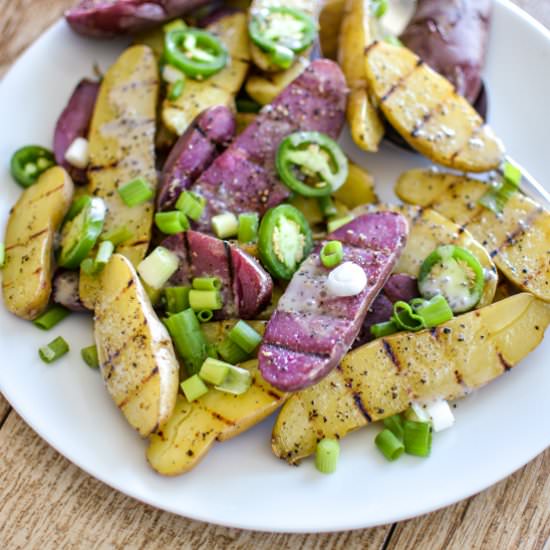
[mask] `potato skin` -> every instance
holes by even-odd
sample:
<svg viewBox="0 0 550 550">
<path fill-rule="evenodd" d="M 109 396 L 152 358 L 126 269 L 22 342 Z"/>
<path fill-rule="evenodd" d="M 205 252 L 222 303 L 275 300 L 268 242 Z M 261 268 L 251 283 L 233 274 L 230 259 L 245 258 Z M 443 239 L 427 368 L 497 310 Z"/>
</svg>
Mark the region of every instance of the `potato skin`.
<svg viewBox="0 0 550 550">
<path fill-rule="evenodd" d="M 5 264 L 3 271 L 2 291 L 7 309 L 23 319 L 34 319 L 46 308 L 51 294 L 54 265 L 53 250 L 55 233 L 59 228 L 73 198 L 74 186 L 70 177 L 64 169 L 56 166 L 43 173 L 35 184 L 24 191 L 10 213 L 5 236 Z"/>
<path fill-rule="evenodd" d="M 108 390 L 115 403 L 132 426 L 144 437 L 148 435 L 166 422 L 174 409 L 179 379 L 179 366 L 169 334 L 157 316 L 134 268 L 128 259 L 119 254 L 114 254 L 99 277 L 99 293 L 95 306 L 94 331 L 101 371 Z"/>
<path fill-rule="evenodd" d="M 437 328 L 416 333 L 403 332 L 371 342 L 349 353 L 338 367 L 317 385 L 291 396 L 280 411 L 273 430 L 272 447 L 276 456 L 294 464 L 314 452 L 317 441 L 322 438 L 342 438 L 348 433 L 366 425 L 406 410 L 412 400 L 427 401 L 438 398 L 456 399 L 496 378 L 514 366 L 539 344 L 550 321 L 550 306 L 529 294 L 523 293 L 505 299 L 485 308 L 459 316 Z"/>
</svg>

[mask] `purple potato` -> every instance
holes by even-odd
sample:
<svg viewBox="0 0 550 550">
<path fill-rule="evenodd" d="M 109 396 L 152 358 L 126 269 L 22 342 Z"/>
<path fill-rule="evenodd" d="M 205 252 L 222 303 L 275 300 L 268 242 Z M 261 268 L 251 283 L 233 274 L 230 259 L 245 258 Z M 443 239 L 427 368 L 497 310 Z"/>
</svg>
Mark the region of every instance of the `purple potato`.
<svg viewBox="0 0 550 550">
<path fill-rule="evenodd" d="M 391 275 L 384 287 L 383 291 L 392 304 L 398 301 L 410 302 L 411 300 L 420 296 L 418 289 L 417 280 L 416 278 L 406 274 L 397 273 Z"/>
<path fill-rule="evenodd" d="M 455 85 L 457 92 L 473 104 L 478 97 L 481 90 L 481 74 L 485 60 L 492 8 L 492 0 L 419 0 L 416 11 L 400 38 L 403 43 L 423 59 L 428 65 L 451 81 Z"/>
<path fill-rule="evenodd" d="M 176 17 L 187 13 L 208 3 L 208 0 L 82 0 L 74 7 L 65 12 L 65 17 L 68 23 L 74 31 L 82 35 L 100 38 L 132 33 L 146 29 L 162 23 Z"/>
<path fill-rule="evenodd" d="M 353 349 L 371 341 L 374 338 L 370 330 L 373 325 L 384 322 L 389 321 L 393 313 L 393 304 L 382 291 L 376 298 L 369 309 L 361 327 L 360 331 L 352 346 Z"/>
<path fill-rule="evenodd" d="M 171 210 L 182 191 L 191 187 L 195 181 L 210 165 L 219 154 L 222 149 L 226 147 L 235 135 L 236 127 L 235 118 L 232 112 L 225 106 L 216 106 L 206 110 L 197 117 L 173 147 L 164 165 L 161 177 L 159 192 L 157 196 L 157 210 Z"/>
<path fill-rule="evenodd" d="M 175 253 L 180 261 L 178 270 L 169 283 L 175 286 L 190 285 L 192 280 L 197 277 L 217 277 L 222 284 L 221 293 L 223 301 L 223 309 L 215 313 L 215 319 L 229 319 L 234 318 L 253 319 L 270 303 L 273 286 L 271 277 L 256 260 L 234 245 L 211 236 L 190 230 L 167 238 L 161 244 Z"/>
<path fill-rule="evenodd" d="M 81 137 L 87 137 L 88 132 L 96 101 L 99 91 L 100 83 L 86 79 L 82 79 L 73 92 L 68 103 L 58 119 L 54 133 L 54 151 L 56 162 L 68 171 L 75 183 L 85 184 L 87 180 L 86 170 L 77 168 L 69 164 L 65 159 L 65 153 L 76 138 Z"/>
<path fill-rule="evenodd" d="M 80 300 L 79 287 L 79 273 L 75 271 L 59 270 L 54 276 L 52 288 L 52 298 L 53 302 L 59 304 L 72 311 L 80 312 L 89 311 Z"/>
<path fill-rule="evenodd" d="M 193 191 L 207 199 L 207 206 L 196 227 L 204 231 L 209 231 L 212 216 L 222 212 L 239 213 L 253 210 L 262 216 L 267 209 L 281 203 L 290 193 L 278 178 L 275 163 L 276 152 L 281 141 L 290 134 L 297 131 L 320 131 L 337 140 L 343 126 L 347 91 L 345 79 L 338 65 L 330 60 L 316 60 L 301 75 L 288 85 L 272 103 L 264 107 L 256 118 L 211 165 L 192 187 Z"/>
<path fill-rule="evenodd" d="M 358 335 L 368 310 L 388 279 L 405 245 L 408 232 L 408 221 L 400 214 L 393 212 L 379 212 L 360 216 L 327 236 L 301 265 L 278 303 L 276 311 L 269 321 L 259 353 L 259 365 L 262 375 L 270 384 L 284 391 L 296 391 L 315 384 L 337 366 Z M 343 245 L 344 261 L 352 261 L 363 268 L 367 277 L 367 287 L 357 295 L 349 297 L 335 297 L 328 293 L 326 286 L 328 271 L 320 261 L 320 250 L 327 240 L 339 240 Z"/>
</svg>

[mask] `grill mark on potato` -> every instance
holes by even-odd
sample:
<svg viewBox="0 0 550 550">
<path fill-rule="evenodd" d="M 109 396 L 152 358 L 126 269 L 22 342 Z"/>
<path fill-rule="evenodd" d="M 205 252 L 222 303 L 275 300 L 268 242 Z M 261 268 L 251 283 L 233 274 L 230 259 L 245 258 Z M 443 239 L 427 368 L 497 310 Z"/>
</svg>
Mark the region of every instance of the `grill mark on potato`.
<svg viewBox="0 0 550 550">
<path fill-rule="evenodd" d="M 49 228 L 47 227 L 29 236 L 26 241 L 19 243 L 19 242 L 12 245 L 8 247 L 6 247 L 6 251 L 8 251 L 21 247 L 26 247 L 31 241 L 48 232 Z"/>
<path fill-rule="evenodd" d="M 498 356 L 499 360 L 503 367 L 504 371 L 508 371 L 512 369 L 513 367 L 513 365 L 507 362 L 504 358 L 501 352 L 498 352 Z"/>
<path fill-rule="evenodd" d="M 109 163 L 101 165 L 89 165 L 88 170 L 88 172 L 91 172 L 96 173 L 105 170 L 113 169 L 117 168 L 120 162 L 120 158 Z"/>
<path fill-rule="evenodd" d="M 354 403 L 358 409 L 364 417 L 369 423 L 373 421 L 365 406 L 361 398 L 361 396 L 359 392 L 353 392 L 352 395 Z"/>
<path fill-rule="evenodd" d="M 399 78 L 381 98 L 380 101 L 380 105 L 384 104 L 391 96 L 394 92 L 400 88 L 403 88 L 405 83 L 424 63 L 422 59 L 418 59 L 417 63 L 411 72 L 404 76 Z"/>
<path fill-rule="evenodd" d="M 386 339 L 382 339 L 382 344 L 384 351 L 386 354 L 388 356 L 399 372 L 401 371 L 401 365 L 399 359 L 395 353 L 390 343 Z"/>
<path fill-rule="evenodd" d="M 223 416 L 219 413 L 210 409 L 207 407 L 203 405 L 204 409 L 205 410 L 215 419 L 223 423 L 228 426 L 232 427 L 236 425 L 235 421 L 229 419 Z"/>
<path fill-rule="evenodd" d="M 533 226 L 538 217 L 539 217 L 544 213 L 544 209 L 539 206 L 528 215 L 526 222 L 519 223 L 513 231 L 507 235 L 504 241 L 498 248 L 499 252 L 508 247 L 513 247 L 517 238 L 528 232 Z"/>
<path fill-rule="evenodd" d="M 129 394 L 119 403 L 117 403 L 118 408 L 122 408 L 128 404 L 134 397 L 140 393 L 143 388 L 159 371 L 158 366 L 155 366 L 148 375 L 144 377 L 134 391 Z"/>
</svg>

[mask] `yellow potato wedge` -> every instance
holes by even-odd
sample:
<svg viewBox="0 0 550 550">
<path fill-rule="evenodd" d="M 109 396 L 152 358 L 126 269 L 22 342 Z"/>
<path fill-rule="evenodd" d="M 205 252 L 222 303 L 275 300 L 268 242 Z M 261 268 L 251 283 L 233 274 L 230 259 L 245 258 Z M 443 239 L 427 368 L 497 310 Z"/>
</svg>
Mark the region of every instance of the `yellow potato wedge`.
<svg viewBox="0 0 550 550">
<path fill-rule="evenodd" d="M 550 321 L 550 306 L 527 293 L 522 293 L 458 317 L 436 328 L 416 333 L 400 333 L 368 343 L 346 355 L 341 364 L 317 385 L 292 395 L 287 401 L 280 412 L 273 430 L 272 447 L 275 455 L 294 464 L 314 452 L 318 440 L 322 438 L 342 438 L 349 432 L 407 409 L 411 401 L 429 401 L 437 398 L 456 399 L 496 378 L 514 366 L 539 344 Z"/>
<path fill-rule="evenodd" d="M 503 149 L 501 143 L 469 103 L 456 93 L 451 83 L 430 68 L 408 49 L 383 42 L 376 42 L 367 48 L 366 59 L 366 74 L 369 88 L 389 122 L 411 146 L 433 161 L 445 166 L 462 171 L 483 172 L 497 168 L 503 159 Z"/>
<path fill-rule="evenodd" d="M 377 109 L 369 98 L 365 64 L 358 61 L 363 57 L 365 49 L 377 38 L 377 32 L 375 19 L 371 13 L 371 0 L 347 0 L 340 30 L 338 56 L 338 60 L 346 78 L 350 91 L 348 98 L 346 114 L 352 137 L 357 146 L 363 150 L 373 152 L 377 151 L 384 134 L 384 126 Z"/>
<path fill-rule="evenodd" d="M 100 289 L 95 307 L 94 331 L 101 371 L 108 390 L 113 400 L 131 425 L 145 438 L 169 419 L 174 409 L 179 381 L 179 366 L 169 334 L 157 316 L 134 268 L 127 258 L 115 253 L 99 277 Z"/>
<path fill-rule="evenodd" d="M 35 319 L 46 307 L 50 298 L 54 265 L 53 256 L 54 237 L 72 201 L 74 188 L 71 178 L 62 167 L 53 167 L 42 174 L 37 182 L 23 192 L 10 213 L 5 236 L 5 264 L 3 270 L 2 290 L 6 309 L 24 319 Z"/>
<path fill-rule="evenodd" d="M 478 204 L 478 201 L 488 189 L 487 184 L 477 180 L 454 174 L 424 170 L 412 170 L 403 174 L 398 181 L 395 190 L 397 195 L 406 202 L 425 207 L 429 206 L 471 233 L 486 249 L 496 265 L 506 278 L 519 288 L 532 293 L 542 300 L 550 302 L 550 213 L 532 200 L 521 193 L 515 193 L 507 202 L 501 215 L 497 216 L 490 210 Z"/>
<path fill-rule="evenodd" d="M 217 36 L 226 47 L 229 53 L 227 65 L 220 71 L 207 79 L 201 81 L 187 78 L 184 87 L 183 92 L 178 99 L 174 100 L 165 99 L 162 107 L 162 120 L 167 129 L 178 135 L 182 135 L 191 123 L 201 112 L 210 107 L 218 105 L 225 105 L 230 107 L 234 105 L 234 97 L 241 87 L 246 77 L 250 61 L 250 54 L 248 40 L 247 18 L 244 13 L 233 13 L 223 17 L 206 27 L 208 31 Z"/>
<path fill-rule="evenodd" d="M 338 52 L 338 44 L 339 32 L 344 14 L 346 0 L 323 0 L 319 19 L 320 28 L 319 33 L 319 39 L 321 46 L 321 50 L 324 57 L 336 60 Z"/>
<path fill-rule="evenodd" d="M 204 457 L 215 441 L 224 441 L 236 436 L 263 420 L 283 403 L 287 395 L 272 387 L 264 381 L 257 367 L 257 360 L 251 360 L 239 366 L 252 371 L 253 383 L 247 392 L 238 396 L 227 394 L 213 389 L 197 400 L 189 403 L 184 396 L 178 395 L 174 414 L 162 429 L 150 437 L 150 444 L 147 450 L 147 459 L 152 467 L 158 472 L 165 475 L 177 475 L 191 470 Z"/>
<path fill-rule="evenodd" d="M 497 269 L 484 247 L 474 238 L 470 232 L 447 219 L 433 209 L 416 207 L 381 204 L 376 206 L 362 207 L 354 210 L 352 214 L 357 216 L 367 212 L 389 210 L 401 213 L 408 220 L 410 229 L 406 245 L 394 269 L 394 273 L 405 273 L 418 278 L 421 265 L 429 254 L 439 246 L 447 244 L 452 244 L 469 250 L 479 261 L 486 273 L 486 280 L 484 290 L 480 300 L 476 307 L 481 308 L 493 303 L 498 281 Z"/>
<path fill-rule="evenodd" d="M 88 194 L 104 199 L 108 210 L 104 228 L 104 233 L 125 226 L 132 232 L 132 238 L 117 247 L 117 251 L 130 259 L 135 266 L 145 255 L 150 242 L 153 216 L 153 199 L 142 204 L 131 208 L 125 205 L 117 191 L 119 187 L 139 177 L 145 178 L 155 190 L 157 182 L 154 145 L 156 112 L 158 89 L 158 72 L 157 63 L 150 48 L 140 45 L 131 47 L 124 52 L 105 74 L 92 118 L 89 136 L 89 152 L 90 156 Z"/>
<path fill-rule="evenodd" d="M 378 202 L 378 198 L 374 188 L 374 180 L 370 173 L 356 164 L 350 161 L 348 165 L 348 176 L 345 182 L 333 195 L 334 198 L 349 208 L 352 209 L 365 204 Z"/>
</svg>

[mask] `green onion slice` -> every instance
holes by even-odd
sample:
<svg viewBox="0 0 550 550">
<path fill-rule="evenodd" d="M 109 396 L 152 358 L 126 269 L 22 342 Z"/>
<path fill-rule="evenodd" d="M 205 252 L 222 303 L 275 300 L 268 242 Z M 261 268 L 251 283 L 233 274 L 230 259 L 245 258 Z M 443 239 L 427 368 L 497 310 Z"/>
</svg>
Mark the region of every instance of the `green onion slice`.
<svg viewBox="0 0 550 550">
<path fill-rule="evenodd" d="M 222 286 L 221 281 L 216 277 L 195 277 L 192 282 L 192 288 L 196 290 L 220 290 Z"/>
<path fill-rule="evenodd" d="M 93 345 L 88 347 L 81 349 L 81 356 L 85 363 L 91 368 L 99 368 L 100 365 L 98 355 L 97 346 Z"/>
<path fill-rule="evenodd" d="M 218 345 L 217 350 L 218 354 L 227 362 L 231 364 L 237 364 L 241 363 L 245 361 L 249 358 L 249 354 L 233 341 L 227 337 Z"/>
<path fill-rule="evenodd" d="M 335 472 L 336 470 L 340 453 L 340 446 L 338 440 L 326 438 L 318 442 L 316 449 L 315 464 L 318 471 L 325 474 L 329 474 Z"/>
<path fill-rule="evenodd" d="M 386 337 L 399 331 L 400 329 L 393 320 L 384 322 L 378 323 L 370 327 L 370 331 L 373 337 L 376 338 Z"/>
<path fill-rule="evenodd" d="M 351 215 L 347 215 L 340 218 L 332 219 L 328 221 L 327 226 L 327 233 L 331 233 L 342 227 L 352 221 L 355 218 Z"/>
<path fill-rule="evenodd" d="M 389 461 L 393 461 L 400 457 L 405 450 L 405 445 L 390 429 L 385 429 L 376 436 L 375 441 L 376 446 Z"/>
<path fill-rule="evenodd" d="M 195 221 L 198 221 L 202 215 L 206 204 L 206 199 L 198 194 L 188 191 L 183 191 L 179 196 L 175 206 L 180 211 L 189 218 Z"/>
<path fill-rule="evenodd" d="M 422 318 L 426 327 L 428 328 L 435 327 L 452 319 L 453 317 L 453 312 L 444 296 L 440 295 L 436 295 L 431 299 L 415 309 L 416 314 Z"/>
<path fill-rule="evenodd" d="M 167 235 L 172 235 L 186 231 L 189 227 L 189 223 L 186 216 L 178 210 L 174 211 L 160 212 L 155 213 L 155 223 L 158 229 L 163 233 Z"/>
<path fill-rule="evenodd" d="M 129 240 L 133 237 L 133 232 L 125 226 L 121 226 L 110 231 L 104 233 L 100 236 L 100 240 L 105 241 L 110 241 L 116 247 L 125 242 Z"/>
<path fill-rule="evenodd" d="M 207 393 L 208 393 L 208 387 L 204 383 L 202 379 L 196 374 L 181 382 L 180 386 L 185 396 L 189 402 L 193 402 Z"/>
<path fill-rule="evenodd" d="M 189 308 L 189 294 L 191 287 L 181 286 L 175 287 L 168 287 L 164 289 L 164 294 L 166 309 L 167 313 L 172 314 L 179 313 L 184 310 Z"/>
<path fill-rule="evenodd" d="M 200 290 L 192 289 L 189 293 L 189 300 L 190 306 L 194 311 L 207 310 L 222 310 L 223 304 L 220 292 L 217 290 Z"/>
<path fill-rule="evenodd" d="M 69 346 L 67 342 L 61 337 L 57 337 L 47 345 L 39 348 L 39 355 L 42 360 L 46 363 L 52 363 L 60 358 L 69 352 Z"/>
<path fill-rule="evenodd" d="M 55 326 L 69 315 L 70 311 L 63 307 L 59 305 L 53 305 L 46 311 L 33 321 L 34 325 L 43 330 L 49 330 Z"/>
<path fill-rule="evenodd" d="M 228 365 L 228 372 L 223 382 L 215 386 L 215 389 L 222 392 L 236 395 L 240 395 L 248 391 L 252 383 L 252 377 L 250 372 L 246 369 L 231 365 Z"/>
<path fill-rule="evenodd" d="M 205 323 L 209 322 L 213 319 L 214 313 L 211 309 L 204 309 L 202 310 L 201 310 L 196 313 L 197 317 L 197 318 L 201 323 Z"/>
<path fill-rule="evenodd" d="M 238 220 L 238 226 L 237 237 L 240 243 L 245 243 L 252 242 L 256 240 L 258 235 L 259 219 L 259 215 L 255 212 L 248 213 L 244 213 L 239 215 Z"/>
<path fill-rule="evenodd" d="M 326 243 L 321 250 L 320 254 L 320 258 L 323 265 L 328 268 L 332 268 L 337 266 L 342 262 L 344 254 L 343 253 L 343 246 L 341 242 L 337 240 L 333 240 Z"/>
<path fill-rule="evenodd" d="M 168 88 L 167 97 L 170 101 L 174 101 L 178 99 L 182 95 L 184 87 L 184 79 L 180 79 L 175 82 L 171 83 Z"/>
<path fill-rule="evenodd" d="M 222 384 L 225 380 L 228 374 L 229 370 L 233 365 L 208 357 L 204 362 L 199 372 L 199 376 L 206 382 L 216 385 Z"/>
<path fill-rule="evenodd" d="M 399 413 L 390 417 L 385 418 L 383 421 L 385 428 L 389 429 L 398 439 L 402 441 L 404 437 L 403 418 Z"/>
<path fill-rule="evenodd" d="M 325 219 L 329 218 L 333 218 L 338 215 L 338 211 L 330 195 L 328 196 L 324 196 L 317 199 L 321 213 Z"/>
<path fill-rule="evenodd" d="M 249 354 L 250 354 L 258 347 L 262 340 L 262 336 L 248 324 L 244 320 L 239 320 L 229 332 L 228 337 L 232 341 Z"/>
<path fill-rule="evenodd" d="M 425 457 L 429 455 L 431 450 L 432 436 L 431 425 L 427 422 L 418 422 L 407 420 L 404 423 L 404 439 L 405 453 L 421 457 Z"/>
<path fill-rule="evenodd" d="M 118 192 L 122 200 L 126 206 L 131 207 L 143 204 L 151 200 L 154 196 L 154 191 L 148 181 L 143 178 L 137 178 L 118 188 Z"/>
<path fill-rule="evenodd" d="M 144 282 L 153 289 L 157 290 L 163 287 L 164 285 L 177 270 L 179 266 L 179 260 L 176 254 L 164 247 L 158 246 L 138 265 L 137 270 Z"/>
<path fill-rule="evenodd" d="M 213 231 L 218 238 L 223 239 L 236 236 L 238 232 L 238 220 L 236 216 L 232 213 L 224 213 L 212 217 L 211 222 Z"/>
<path fill-rule="evenodd" d="M 402 301 L 394 302 L 392 319 L 393 323 L 401 330 L 414 331 L 418 331 L 427 327 L 422 317 L 414 312 L 413 308 L 406 302 Z"/>
</svg>

